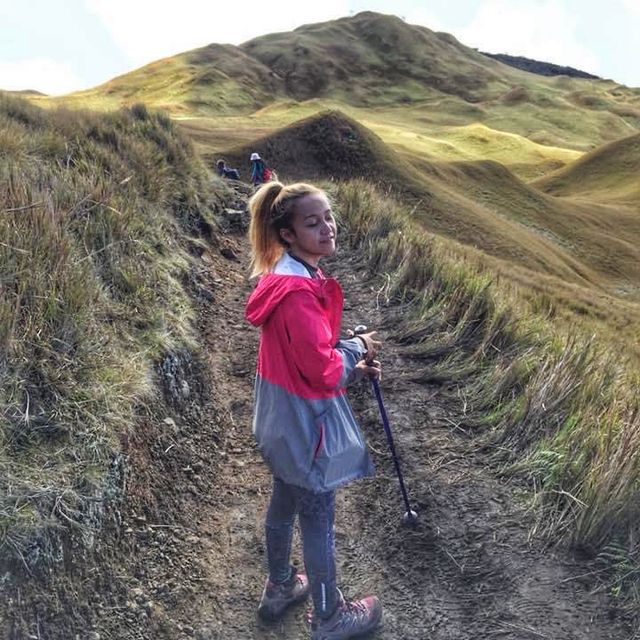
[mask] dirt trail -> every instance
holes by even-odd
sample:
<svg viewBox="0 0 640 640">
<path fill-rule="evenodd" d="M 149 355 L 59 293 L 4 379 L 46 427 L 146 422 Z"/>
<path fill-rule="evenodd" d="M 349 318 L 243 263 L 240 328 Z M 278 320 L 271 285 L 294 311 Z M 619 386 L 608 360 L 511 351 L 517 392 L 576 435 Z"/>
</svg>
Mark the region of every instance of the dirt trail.
<svg viewBox="0 0 640 640">
<path fill-rule="evenodd" d="M 372 591 L 380 595 L 385 608 L 384 627 L 370 637 L 380 639 L 520 639 L 535 638 L 588 640 L 623 639 L 623 629 L 612 621 L 606 598 L 592 594 L 579 577 L 594 569 L 561 551 L 555 552 L 527 539 L 531 518 L 519 487 L 494 477 L 464 431 L 456 426 L 464 408 L 463 389 L 458 402 L 452 403 L 452 390 L 411 382 L 415 365 L 400 345 L 386 341 L 383 355 L 385 371 L 382 387 L 412 501 L 420 513 L 420 524 L 414 531 L 399 525 L 403 509 L 376 404 L 365 382 L 350 395 L 376 461 L 377 478 L 353 484 L 339 492 L 336 532 L 340 581 L 348 597 Z M 254 612 L 264 578 L 263 518 L 270 490 L 270 477 L 256 451 L 251 433 L 252 386 L 258 334 L 243 321 L 243 305 L 250 288 L 246 282 L 247 244 L 239 234 L 231 240 L 238 261 L 228 263 L 227 285 L 214 305 L 203 313 L 202 326 L 210 356 L 216 394 L 226 402 L 232 424 L 215 478 L 216 496 L 200 519 L 201 565 L 206 586 L 192 611 L 194 636 L 202 640 L 240 638 L 244 639 L 307 638 L 306 606 L 295 609 L 276 625 L 259 623 Z M 346 292 L 345 328 L 365 321 L 385 334 L 403 310 L 391 307 L 377 310 L 374 285 L 355 258 L 337 257 L 327 267 L 340 280 Z M 301 559 L 297 545 L 292 556 Z"/>
</svg>

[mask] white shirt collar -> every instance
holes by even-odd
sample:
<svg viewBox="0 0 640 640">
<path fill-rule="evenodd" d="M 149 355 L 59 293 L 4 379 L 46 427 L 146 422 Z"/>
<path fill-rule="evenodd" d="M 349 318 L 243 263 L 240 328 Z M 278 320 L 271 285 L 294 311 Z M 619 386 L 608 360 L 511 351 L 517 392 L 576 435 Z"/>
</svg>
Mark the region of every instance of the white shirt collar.
<svg viewBox="0 0 640 640">
<path fill-rule="evenodd" d="M 293 275 L 311 278 L 311 276 L 304 265 L 290 256 L 287 252 L 284 252 L 282 256 L 275 265 L 272 272 L 278 275 Z"/>
</svg>

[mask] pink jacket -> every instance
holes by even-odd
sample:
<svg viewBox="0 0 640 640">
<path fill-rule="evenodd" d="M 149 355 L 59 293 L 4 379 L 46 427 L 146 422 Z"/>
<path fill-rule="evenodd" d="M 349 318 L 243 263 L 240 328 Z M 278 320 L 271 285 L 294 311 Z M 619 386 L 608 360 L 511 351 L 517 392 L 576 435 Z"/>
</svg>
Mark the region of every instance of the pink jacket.
<svg viewBox="0 0 640 640">
<path fill-rule="evenodd" d="M 373 473 L 373 467 L 363 439 L 346 396 L 346 388 L 351 372 L 364 353 L 359 339 L 339 340 L 343 301 L 342 289 L 336 280 L 322 276 L 316 279 L 310 277 L 304 266 L 285 254 L 272 273 L 263 276 L 248 300 L 246 318 L 261 330 L 255 391 L 254 432 L 260 450 L 275 476 L 286 482 L 317 491 L 331 490 L 351 480 Z"/>
</svg>

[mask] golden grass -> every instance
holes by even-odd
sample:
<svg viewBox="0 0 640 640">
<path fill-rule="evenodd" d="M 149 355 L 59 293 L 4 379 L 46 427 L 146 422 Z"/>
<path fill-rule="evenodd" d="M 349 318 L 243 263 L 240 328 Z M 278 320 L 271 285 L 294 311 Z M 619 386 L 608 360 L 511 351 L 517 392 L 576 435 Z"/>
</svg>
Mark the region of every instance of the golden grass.
<svg viewBox="0 0 640 640">
<path fill-rule="evenodd" d="M 533 182 L 533 186 L 547 193 L 560 196 L 571 196 L 586 201 L 592 201 L 604 203 L 627 204 L 636 212 L 640 211 L 640 139 L 639 133 L 602 146 L 562 169 Z"/>
<path fill-rule="evenodd" d="M 613 543 L 622 544 L 631 554 L 637 536 L 640 477 L 640 416 L 637 389 L 640 373 L 640 361 L 630 362 L 615 332 L 602 325 L 597 329 L 578 312 L 550 320 L 543 312 L 547 301 L 526 294 L 484 267 L 481 256 L 458 244 L 424 232 L 413 220 L 413 212 L 360 181 L 331 187 L 351 245 L 366 250 L 372 271 L 390 278 L 391 294 L 410 304 L 395 331 L 396 337 L 412 345 L 413 353 L 426 364 L 416 375 L 421 379 L 464 386 L 467 409 L 464 426 L 476 429 L 484 445 L 494 449 L 496 460 L 529 478 L 544 508 L 538 531 L 550 536 L 563 535 L 595 553 Z"/>
<path fill-rule="evenodd" d="M 558 168 L 579 153 L 638 131 L 640 124 L 640 93 L 609 81 L 542 77 L 503 65 L 456 41 L 454 37 L 405 23 L 397 17 L 365 12 L 354 17 L 301 27 L 292 32 L 266 35 L 238 46 L 214 44 L 157 61 L 88 90 L 57 98 L 31 96 L 39 104 L 108 109 L 143 101 L 151 107 L 167 109 L 177 118 L 204 118 L 208 129 L 221 131 L 223 146 L 217 145 L 208 134 L 203 137 L 213 143 L 207 151 L 214 154 L 226 150 L 224 129 L 235 128 L 238 139 L 250 136 L 251 129 L 275 129 L 327 109 L 340 109 L 377 132 L 387 143 L 425 158 L 454 159 L 494 159 L 510 167 L 519 177 L 533 178 Z"/>
</svg>

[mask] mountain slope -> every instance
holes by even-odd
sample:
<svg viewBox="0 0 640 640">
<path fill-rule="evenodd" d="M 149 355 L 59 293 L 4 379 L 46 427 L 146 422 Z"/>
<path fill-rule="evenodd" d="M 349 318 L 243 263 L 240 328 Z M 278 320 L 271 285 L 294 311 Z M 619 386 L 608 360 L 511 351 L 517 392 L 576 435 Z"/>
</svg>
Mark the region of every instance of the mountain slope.
<svg viewBox="0 0 640 640">
<path fill-rule="evenodd" d="M 507 86 L 511 70 L 490 60 L 460 43 L 451 35 L 432 31 L 424 27 L 407 24 L 399 18 L 364 11 L 354 17 L 300 27 L 291 32 L 263 36 L 244 43 L 240 48 L 262 62 L 284 79 L 288 95 L 298 100 L 327 96 L 338 97 L 352 104 L 381 104 L 391 101 L 415 102 L 435 93 L 454 95 L 472 102 L 482 99 L 490 83 Z"/>
<path fill-rule="evenodd" d="M 603 202 L 627 202 L 640 211 L 640 134 L 636 134 L 598 148 L 558 171 L 548 175 L 532 183 L 532 185 L 549 194 L 560 196 L 573 196 Z"/>
<path fill-rule="evenodd" d="M 166 109 L 179 116 L 228 115 L 248 115 L 278 100 L 304 101 L 319 98 L 365 108 L 403 108 L 416 106 L 424 115 L 449 124 L 462 125 L 479 121 L 497 129 L 524 135 L 539 143 L 556 145 L 566 137 L 569 145 L 581 150 L 612 139 L 633 133 L 640 128 L 640 92 L 608 81 L 544 77 L 507 66 L 461 44 L 451 35 L 408 24 L 394 16 L 365 11 L 352 17 L 299 27 L 291 32 L 265 35 L 238 46 L 215 44 L 160 60 L 94 88 L 59 98 L 33 97 L 38 103 L 108 109 L 139 102 Z"/>
<path fill-rule="evenodd" d="M 301 121 L 248 144 L 232 149 L 224 155 L 234 165 L 244 167 L 251 151 L 258 151 L 285 181 L 300 180 L 341 180 L 359 176 L 414 203 L 414 215 L 426 229 L 480 250 L 509 264 L 528 269 L 535 273 L 609 292 L 624 283 L 640 284 L 640 219 L 624 208 L 606 207 L 597 204 L 572 202 L 550 196 L 521 181 L 500 163 L 489 161 L 461 162 L 432 162 L 397 153 L 372 132 L 354 120 L 337 111 L 330 111 Z"/>
</svg>

